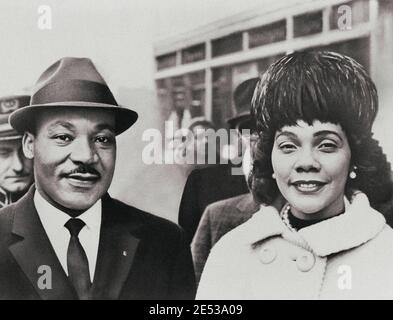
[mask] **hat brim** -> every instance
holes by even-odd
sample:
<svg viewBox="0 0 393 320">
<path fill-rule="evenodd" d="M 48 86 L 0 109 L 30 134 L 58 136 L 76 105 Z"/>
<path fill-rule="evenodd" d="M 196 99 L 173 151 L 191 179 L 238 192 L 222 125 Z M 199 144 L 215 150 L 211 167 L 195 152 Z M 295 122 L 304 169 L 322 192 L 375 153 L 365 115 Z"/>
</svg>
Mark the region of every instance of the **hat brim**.
<svg viewBox="0 0 393 320">
<path fill-rule="evenodd" d="M 227 118 L 227 123 L 229 124 L 231 128 L 235 128 L 236 127 L 238 123 L 245 121 L 251 118 L 250 112 L 245 112 L 241 114 L 240 114 L 235 117 L 228 119 Z"/>
<path fill-rule="evenodd" d="M 18 140 L 22 138 L 22 135 L 20 134 L 16 134 L 11 136 L 6 136 L 0 137 L 0 142 L 5 141 L 7 141 Z"/>
<path fill-rule="evenodd" d="M 115 105 L 96 103 L 76 101 L 74 102 L 64 102 L 32 105 L 24 107 L 15 111 L 10 115 L 9 120 L 10 125 L 18 132 L 22 134 L 27 131 L 32 131 L 35 121 L 35 116 L 40 112 L 47 110 L 55 110 L 56 107 L 61 108 L 74 108 L 83 109 L 81 108 L 96 110 L 106 110 L 114 113 L 115 117 L 115 134 L 118 135 L 124 132 L 134 124 L 138 118 L 138 114 L 136 112 L 125 107 Z"/>
<path fill-rule="evenodd" d="M 22 138 L 22 135 L 12 128 L 12 126 L 7 122 L 8 123 L 4 123 L 0 124 L 0 141 L 8 141 L 20 139 Z M 6 115 L 6 118 L 1 120 L 4 120 L 8 121 L 8 115 Z"/>
</svg>

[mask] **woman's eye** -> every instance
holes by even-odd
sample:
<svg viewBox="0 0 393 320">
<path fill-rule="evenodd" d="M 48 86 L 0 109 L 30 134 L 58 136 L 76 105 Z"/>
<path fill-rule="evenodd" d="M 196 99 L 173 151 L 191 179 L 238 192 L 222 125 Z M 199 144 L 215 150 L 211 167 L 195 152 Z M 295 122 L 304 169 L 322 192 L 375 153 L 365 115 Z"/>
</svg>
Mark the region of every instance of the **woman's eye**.
<svg viewBox="0 0 393 320">
<path fill-rule="evenodd" d="M 282 150 L 284 152 L 290 152 L 295 150 L 296 149 L 296 145 L 295 145 L 291 143 L 284 143 L 280 145 L 279 146 L 280 150 Z"/>
<path fill-rule="evenodd" d="M 321 149 L 323 151 L 333 151 L 337 149 L 337 145 L 335 143 L 331 142 L 323 142 L 319 145 L 319 149 Z"/>
</svg>

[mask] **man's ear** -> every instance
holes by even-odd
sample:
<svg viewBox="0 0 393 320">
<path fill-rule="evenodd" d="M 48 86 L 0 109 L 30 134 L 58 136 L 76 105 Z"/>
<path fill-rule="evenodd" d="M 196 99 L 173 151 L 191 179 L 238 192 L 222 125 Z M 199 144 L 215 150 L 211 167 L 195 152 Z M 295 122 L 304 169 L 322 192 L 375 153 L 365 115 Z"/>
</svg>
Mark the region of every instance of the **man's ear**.
<svg viewBox="0 0 393 320">
<path fill-rule="evenodd" d="M 34 157 L 34 140 L 35 138 L 33 134 L 29 132 L 25 132 L 22 138 L 22 142 L 23 152 L 26 158 L 29 159 L 33 159 Z"/>
</svg>

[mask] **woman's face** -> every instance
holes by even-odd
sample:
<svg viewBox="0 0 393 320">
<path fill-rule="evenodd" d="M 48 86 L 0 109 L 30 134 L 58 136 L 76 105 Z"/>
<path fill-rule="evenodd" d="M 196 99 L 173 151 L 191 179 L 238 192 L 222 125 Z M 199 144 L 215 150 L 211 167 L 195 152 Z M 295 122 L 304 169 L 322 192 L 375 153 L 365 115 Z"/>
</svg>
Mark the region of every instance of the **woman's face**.
<svg viewBox="0 0 393 320">
<path fill-rule="evenodd" d="M 320 219 L 333 216 L 341 212 L 344 208 L 344 191 L 349 171 L 351 157 L 351 153 L 347 138 L 340 125 L 329 123 L 322 123 L 316 119 L 311 126 L 303 121 L 298 121 L 296 126 L 285 126 L 280 130 L 276 132 L 272 153 L 272 163 L 275 177 L 279 190 L 289 203 L 293 214 L 300 219 Z"/>
</svg>

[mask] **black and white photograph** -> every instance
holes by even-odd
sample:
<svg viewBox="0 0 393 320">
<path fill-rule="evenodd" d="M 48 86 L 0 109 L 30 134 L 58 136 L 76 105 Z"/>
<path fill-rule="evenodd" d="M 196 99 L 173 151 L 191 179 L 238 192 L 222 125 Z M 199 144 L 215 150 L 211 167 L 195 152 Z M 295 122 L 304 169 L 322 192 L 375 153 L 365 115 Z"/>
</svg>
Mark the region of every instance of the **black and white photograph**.
<svg viewBox="0 0 393 320">
<path fill-rule="evenodd" d="M 146 300 L 145 316 L 239 316 L 244 315 L 243 302 L 253 300 L 393 300 L 393 0 L 31 0 L 1 0 L 0 5 L 0 205 L 0 300 Z"/>
</svg>

